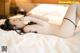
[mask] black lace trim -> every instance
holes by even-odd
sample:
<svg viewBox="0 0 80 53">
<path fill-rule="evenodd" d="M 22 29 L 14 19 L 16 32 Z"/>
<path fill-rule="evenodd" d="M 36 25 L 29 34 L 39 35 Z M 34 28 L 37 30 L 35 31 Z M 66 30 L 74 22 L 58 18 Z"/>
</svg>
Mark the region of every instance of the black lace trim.
<svg viewBox="0 0 80 53">
<path fill-rule="evenodd" d="M 68 18 L 63 18 L 70 21 L 75 27 L 76 29 L 77 26 L 73 21 Z"/>
</svg>

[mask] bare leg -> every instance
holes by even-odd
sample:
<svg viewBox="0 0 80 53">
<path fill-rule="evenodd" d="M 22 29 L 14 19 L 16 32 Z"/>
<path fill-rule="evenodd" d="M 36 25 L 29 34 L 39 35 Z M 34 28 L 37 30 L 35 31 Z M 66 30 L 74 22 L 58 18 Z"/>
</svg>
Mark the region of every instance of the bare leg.
<svg viewBox="0 0 80 53">
<path fill-rule="evenodd" d="M 73 35 L 75 28 L 74 24 L 73 24 L 68 20 L 64 19 L 63 24 L 62 24 L 59 32 L 59 36 L 64 37 L 69 37 Z M 67 18 L 71 20 L 75 23 L 76 17 L 76 5 L 71 5 L 68 10 L 66 14 L 65 18 Z"/>
<path fill-rule="evenodd" d="M 77 7 L 77 16 L 80 20 L 80 4 L 78 4 Z"/>
<path fill-rule="evenodd" d="M 78 4 L 77 7 L 77 27 L 75 31 L 75 32 L 79 32 L 80 30 L 80 4 Z"/>
<path fill-rule="evenodd" d="M 77 24 L 80 19 L 80 4 L 78 4 L 77 7 Z"/>
</svg>

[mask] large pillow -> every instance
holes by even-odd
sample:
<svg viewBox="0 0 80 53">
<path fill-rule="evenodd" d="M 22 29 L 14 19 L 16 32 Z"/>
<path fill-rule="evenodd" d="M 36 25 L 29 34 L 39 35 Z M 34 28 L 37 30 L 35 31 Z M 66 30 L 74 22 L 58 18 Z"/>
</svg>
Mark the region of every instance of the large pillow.
<svg viewBox="0 0 80 53">
<path fill-rule="evenodd" d="M 40 19 L 46 20 L 50 23 L 54 24 L 61 25 L 62 22 L 67 10 L 69 6 L 70 5 L 66 5 L 54 4 L 40 4 L 38 5 L 29 12 L 28 15 L 37 17 L 38 18 L 42 18 Z"/>
</svg>

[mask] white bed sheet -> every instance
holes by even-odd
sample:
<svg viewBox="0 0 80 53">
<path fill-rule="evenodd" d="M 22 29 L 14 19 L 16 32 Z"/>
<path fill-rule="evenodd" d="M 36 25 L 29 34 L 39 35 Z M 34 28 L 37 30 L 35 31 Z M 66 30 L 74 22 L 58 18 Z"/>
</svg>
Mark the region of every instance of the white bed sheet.
<svg viewBox="0 0 80 53">
<path fill-rule="evenodd" d="M 7 46 L 8 48 L 7 47 L 8 51 L 5 53 L 80 53 L 80 49 L 79 51 L 80 47 L 80 35 L 79 37 L 80 33 L 80 31 L 78 34 L 78 31 L 76 35 L 75 33 L 75 36 L 68 38 L 62 38 L 57 36 L 51 35 L 36 34 L 32 33 L 28 33 L 21 36 L 16 33 L 15 31 L 11 31 L 7 32 L 7 31 L 0 30 L 0 44 L 3 45 Z M 0 52 L 1 53 L 1 50 Z"/>
</svg>

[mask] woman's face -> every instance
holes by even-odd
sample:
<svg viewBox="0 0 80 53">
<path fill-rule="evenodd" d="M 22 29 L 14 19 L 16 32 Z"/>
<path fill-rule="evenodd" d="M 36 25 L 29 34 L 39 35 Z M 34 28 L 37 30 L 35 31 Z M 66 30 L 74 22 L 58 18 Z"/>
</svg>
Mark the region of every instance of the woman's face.
<svg viewBox="0 0 80 53">
<path fill-rule="evenodd" d="M 9 16 L 9 20 L 10 24 L 18 28 L 21 28 L 25 25 L 24 20 L 24 15 L 18 14 L 17 15 L 10 17 Z"/>
<path fill-rule="evenodd" d="M 23 22 L 23 18 L 13 18 L 15 19 L 10 19 L 10 23 L 18 28 L 21 28 L 25 26 L 25 23 Z"/>
</svg>

